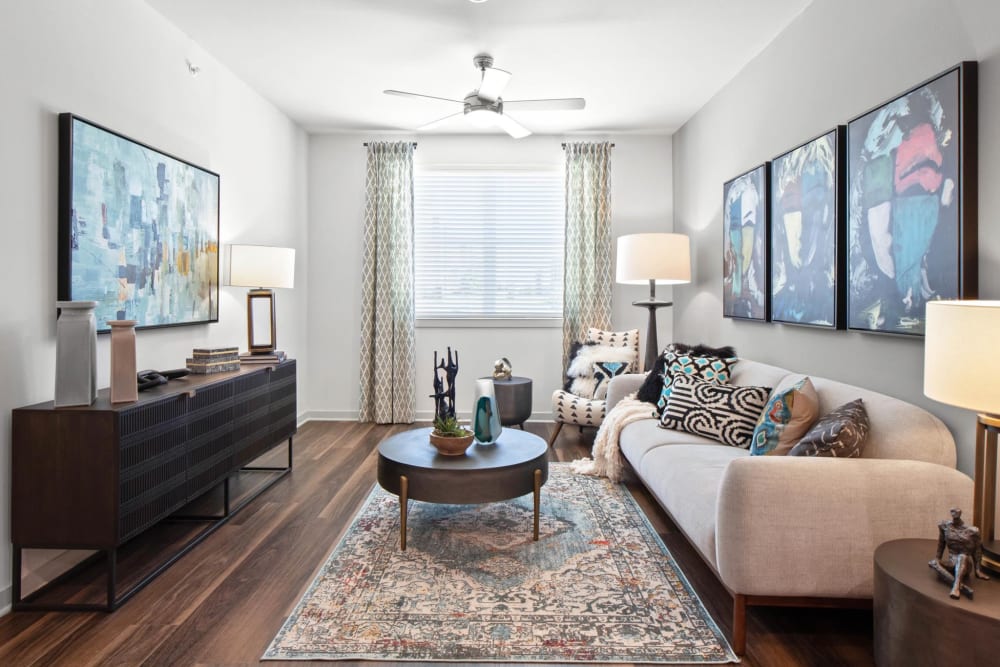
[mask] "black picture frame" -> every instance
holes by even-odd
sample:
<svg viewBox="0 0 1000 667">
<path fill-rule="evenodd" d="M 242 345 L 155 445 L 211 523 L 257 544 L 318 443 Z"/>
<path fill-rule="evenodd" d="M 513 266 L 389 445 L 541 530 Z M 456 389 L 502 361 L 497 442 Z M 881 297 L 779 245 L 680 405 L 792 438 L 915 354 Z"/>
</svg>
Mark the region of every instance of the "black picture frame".
<svg viewBox="0 0 1000 667">
<path fill-rule="evenodd" d="M 928 299 L 975 299 L 978 293 L 977 224 L 978 172 L 978 101 L 977 62 L 967 60 L 915 86 L 848 122 L 848 180 L 847 327 L 852 330 L 922 337 L 926 321 L 925 308 Z"/>
<path fill-rule="evenodd" d="M 846 291 L 843 280 L 846 257 L 844 252 L 846 180 L 844 176 L 846 126 L 839 125 L 771 159 L 769 223 L 770 250 L 769 269 L 772 322 L 832 329 L 844 329 Z"/>
<path fill-rule="evenodd" d="M 770 162 L 765 162 L 723 183 L 722 225 L 723 229 L 723 317 L 734 319 L 765 322 L 770 320 L 770 295 L 768 222 L 770 215 Z"/>
<path fill-rule="evenodd" d="M 219 320 L 220 175 L 69 112 L 59 115 L 58 270 L 57 286 L 58 300 L 91 300 L 99 302 L 95 313 L 99 334 L 111 331 L 107 321 L 123 319 L 137 320 L 137 330 L 209 323 Z"/>
</svg>

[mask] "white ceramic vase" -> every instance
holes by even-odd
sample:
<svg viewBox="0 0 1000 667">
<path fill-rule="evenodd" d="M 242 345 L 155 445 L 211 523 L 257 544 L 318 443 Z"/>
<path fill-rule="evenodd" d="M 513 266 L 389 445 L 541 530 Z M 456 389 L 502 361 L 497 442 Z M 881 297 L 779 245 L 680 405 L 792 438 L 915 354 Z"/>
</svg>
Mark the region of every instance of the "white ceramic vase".
<svg viewBox="0 0 1000 667">
<path fill-rule="evenodd" d="M 96 322 L 94 311 L 97 305 L 97 301 L 57 301 L 56 306 L 61 310 L 57 320 L 56 337 L 56 350 L 55 407 L 89 406 L 96 400 L 97 392 L 96 349 L 97 345 Z"/>
<path fill-rule="evenodd" d="M 135 326 L 137 321 L 131 320 L 116 320 L 107 322 L 111 328 L 111 356 L 110 393 L 111 403 L 118 403 L 136 401 L 138 397 Z"/>
</svg>

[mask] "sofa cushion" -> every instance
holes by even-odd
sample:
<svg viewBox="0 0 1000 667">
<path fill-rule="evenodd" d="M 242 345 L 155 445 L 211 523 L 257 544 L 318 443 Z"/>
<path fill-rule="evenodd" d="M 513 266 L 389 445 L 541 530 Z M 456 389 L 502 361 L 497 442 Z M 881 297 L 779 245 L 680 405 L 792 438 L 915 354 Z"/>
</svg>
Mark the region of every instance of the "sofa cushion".
<svg viewBox="0 0 1000 667">
<path fill-rule="evenodd" d="M 755 427 L 767 402 L 771 387 L 740 386 L 719 384 L 683 376 L 674 378 L 671 393 L 661 419 L 662 428 L 677 429 L 717 439 L 722 443 L 741 448 L 749 448 Z"/>
<path fill-rule="evenodd" d="M 789 452 L 789 456 L 824 456 L 845 458 L 860 457 L 869 429 L 869 419 L 861 398 L 842 405 L 823 416 Z"/>
<path fill-rule="evenodd" d="M 786 455 L 810 428 L 818 417 L 818 397 L 810 379 L 806 377 L 793 384 L 775 389 L 759 419 L 754 431 L 751 444 L 751 455 Z"/>
<path fill-rule="evenodd" d="M 657 448 L 666 446 L 698 444 L 714 446 L 722 448 L 723 444 L 713 439 L 681 431 L 659 428 L 659 421 L 654 418 L 631 422 L 623 428 L 619 437 L 619 445 L 622 452 L 634 469 L 639 470 L 641 466 L 642 458 L 649 452 Z"/>
<path fill-rule="evenodd" d="M 678 445 L 655 448 L 644 456 L 637 470 L 647 487 L 667 511 L 693 544 L 714 567 L 717 563 L 716 548 L 716 507 L 719 488 L 726 468 L 733 459 L 749 456 L 749 452 L 743 449 L 714 445 Z"/>
</svg>

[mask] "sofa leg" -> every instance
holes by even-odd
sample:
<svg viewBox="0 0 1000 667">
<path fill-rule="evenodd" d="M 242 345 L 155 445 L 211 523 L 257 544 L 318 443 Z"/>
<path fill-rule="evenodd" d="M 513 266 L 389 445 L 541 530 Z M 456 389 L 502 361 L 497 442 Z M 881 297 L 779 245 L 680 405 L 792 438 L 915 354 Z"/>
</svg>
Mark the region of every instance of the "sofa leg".
<svg viewBox="0 0 1000 667">
<path fill-rule="evenodd" d="M 554 431 L 552 433 L 549 439 L 548 444 L 549 447 L 552 447 L 558 436 L 562 427 L 563 427 L 563 422 L 556 422 Z"/>
<path fill-rule="evenodd" d="M 746 648 L 746 596 L 741 594 L 734 594 L 733 605 L 733 622 L 732 639 L 733 649 L 737 656 L 744 656 Z"/>
</svg>

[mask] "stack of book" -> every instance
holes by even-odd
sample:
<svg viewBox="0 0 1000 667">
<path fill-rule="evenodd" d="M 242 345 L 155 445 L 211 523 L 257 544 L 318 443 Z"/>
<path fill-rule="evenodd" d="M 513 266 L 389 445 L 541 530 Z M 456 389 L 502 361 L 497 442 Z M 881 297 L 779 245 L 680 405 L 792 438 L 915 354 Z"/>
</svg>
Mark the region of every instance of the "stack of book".
<svg viewBox="0 0 1000 667">
<path fill-rule="evenodd" d="M 194 348 L 191 357 L 186 360 L 187 367 L 193 374 L 204 374 L 240 370 L 240 358 L 237 347 L 227 347 L 223 348 Z"/>
<path fill-rule="evenodd" d="M 276 364 L 286 360 L 286 354 L 282 351 L 273 351 L 275 352 L 262 354 L 244 353 L 239 355 L 240 362 L 244 364 Z"/>
</svg>

